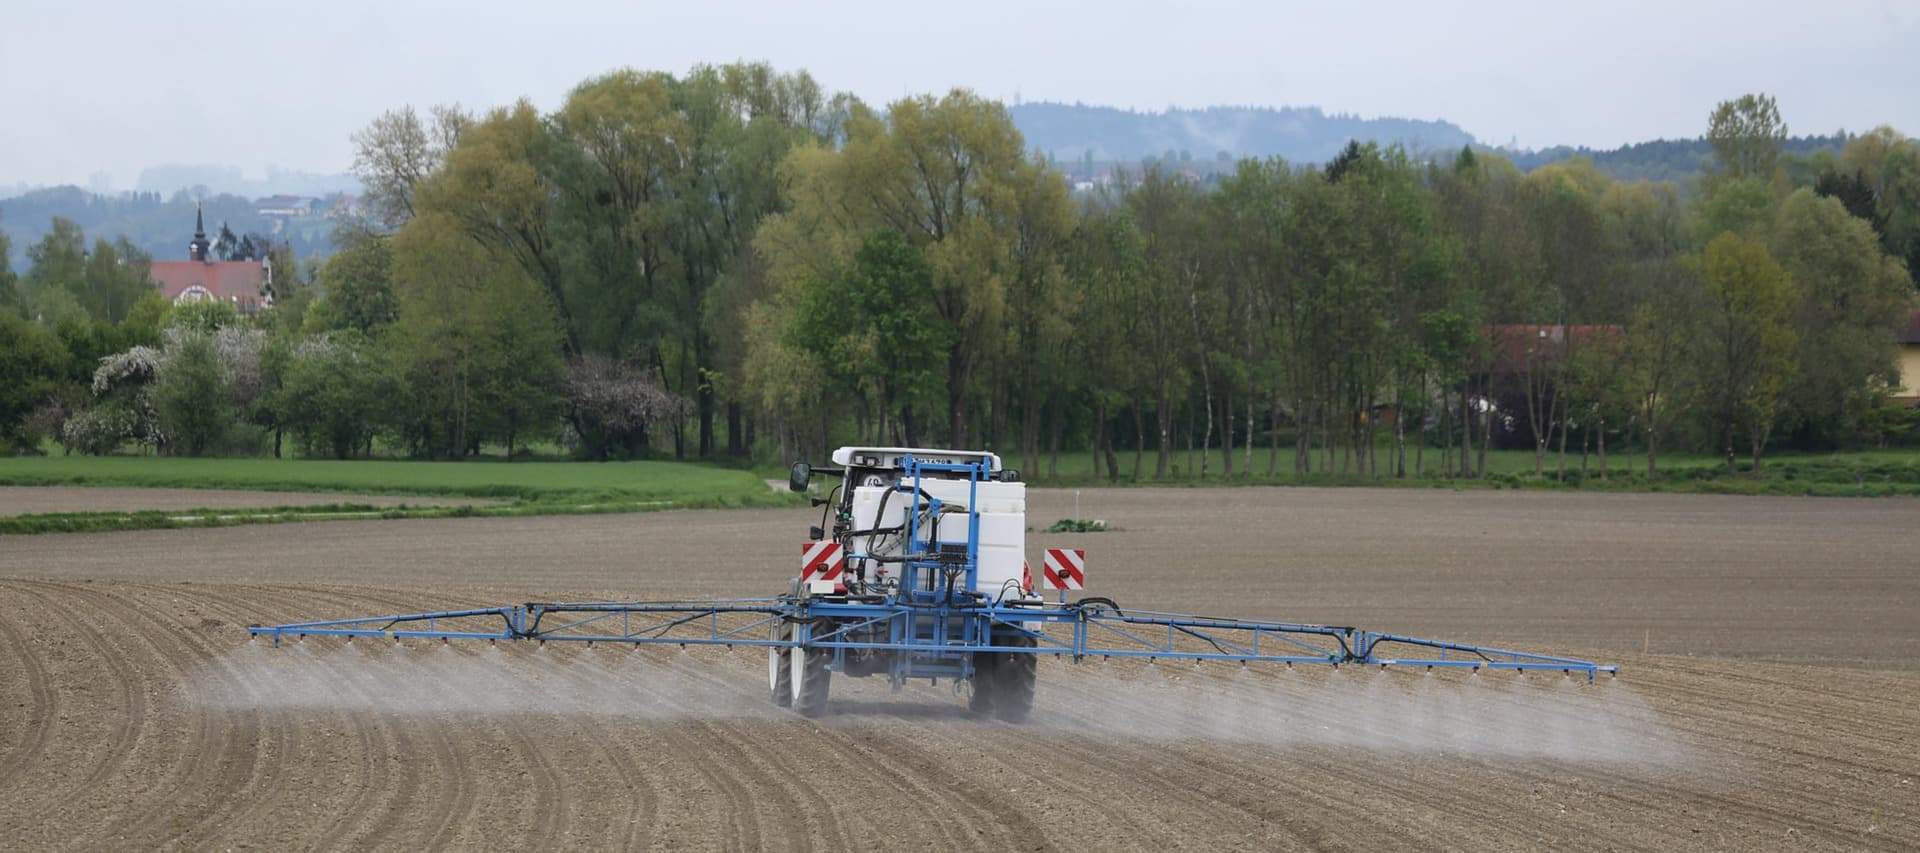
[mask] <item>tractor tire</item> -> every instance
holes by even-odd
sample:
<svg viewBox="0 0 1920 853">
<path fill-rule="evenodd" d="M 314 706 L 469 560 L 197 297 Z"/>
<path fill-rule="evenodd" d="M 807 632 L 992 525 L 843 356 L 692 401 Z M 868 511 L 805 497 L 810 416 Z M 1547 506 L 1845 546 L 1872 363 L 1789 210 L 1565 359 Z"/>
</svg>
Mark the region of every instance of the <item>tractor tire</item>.
<svg viewBox="0 0 1920 853">
<path fill-rule="evenodd" d="M 796 649 L 790 651 L 791 694 L 792 708 L 803 716 L 812 718 L 826 714 L 831 675 L 828 666 L 833 658 L 833 651 L 829 649 Z M 832 630 L 816 626 L 817 631 Z"/>
<path fill-rule="evenodd" d="M 974 715 L 982 717 L 990 716 L 994 709 L 994 692 L 1001 653 L 988 653 L 974 654 L 974 673 L 970 681 L 969 711 Z"/>
<path fill-rule="evenodd" d="M 768 650 L 769 660 L 769 677 L 771 698 L 775 706 L 784 708 L 790 706 L 793 700 L 792 677 L 790 662 L 791 650 L 784 647 L 769 646 Z M 770 639 L 774 641 L 785 641 L 791 636 L 791 626 L 782 621 L 773 624 L 770 631 Z"/>
<path fill-rule="evenodd" d="M 1013 724 L 1022 724 L 1028 721 L 1033 707 L 1036 689 L 1038 655 L 1029 653 L 1000 653 L 992 666 L 991 693 L 992 713 L 996 719 Z M 1023 634 L 1004 638 L 999 644 L 1033 649 L 1037 644 L 1036 638 Z"/>
</svg>

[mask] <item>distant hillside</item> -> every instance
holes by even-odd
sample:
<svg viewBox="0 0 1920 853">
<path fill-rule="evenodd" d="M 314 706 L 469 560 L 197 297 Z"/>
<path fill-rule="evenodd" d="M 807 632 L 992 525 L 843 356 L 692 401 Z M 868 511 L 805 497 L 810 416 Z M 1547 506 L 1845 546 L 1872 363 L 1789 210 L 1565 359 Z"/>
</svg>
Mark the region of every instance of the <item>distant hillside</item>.
<svg viewBox="0 0 1920 853">
<path fill-rule="evenodd" d="M 1593 161 L 1597 169 L 1619 180 L 1684 181 L 1701 176 L 1712 157 L 1712 148 L 1704 138 L 1675 140 L 1658 140 L 1629 144 L 1616 149 L 1596 150 L 1584 147 L 1559 146 L 1533 151 L 1496 150 L 1525 172 L 1544 165 L 1577 157 L 1586 157 Z M 1842 132 L 1829 136 L 1807 136 L 1790 138 L 1785 146 L 1786 154 L 1803 159 L 1823 149 L 1837 154 L 1848 138 Z"/>
<path fill-rule="evenodd" d="M 143 192 L 101 196 L 70 186 L 36 190 L 17 197 L 0 199 L 0 226 L 12 239 L 11 261 L 15 272 L 25 272 L 25 249 L 49 232 L 53 217 L 64 217 L 79 223 L 90 242 L 123 236 L 158 260 L 185 260 L 195 220 L 195 200 L 183 191 L 164 198 L 160 193 Z M 211 235 L 224 221 L 237 234 L 273 232 L 274 219 L 259 215 L 254 201 L 241 196 L 221 194 L 204 198 L 205 222 Z M 275 236 L 289 241 L 298 259 L 331 254 L 331 222 L 321 215 L 291 220 L 284 233 Z"/>
<path fill-rule="evenodd" d="M 342 193 L 356 194 L 362 191 L 358 177 L 347 174 L 319 174 L 268 167 L 264 179 L 248 179 L 240 167 L 206 164 L 166 164 L 143 169 L 136 183 L 135 190 L 170 195 L 182 189 L 204 188 L 206 194 L 230 194 L 256 198 L 277 195 L 320 196 Z"/>
<path fill-rule="evenodd" d="M 1037 102 L 1009 106 L 1009 113 L 1030 148 L 1037 148 L 1062 163 L 1085 159 L 1130 162 L 1153 156 L 1202 161 L 1277 156 L 1300 162 L 1323 162 L 1332 158 L 1351 139 L 1370 140 L 1385 144 L 1399 143 L 1414 151 L 1455 150 L 1475 142 L 1473 136 L 1450 122 L 1392 118 L 1364 118 L 1343 114 L 1328 114 L 1317 108 L 1276 108 L 1219 107 L 1142 112 L 1080 104 Z"/>
</svg>

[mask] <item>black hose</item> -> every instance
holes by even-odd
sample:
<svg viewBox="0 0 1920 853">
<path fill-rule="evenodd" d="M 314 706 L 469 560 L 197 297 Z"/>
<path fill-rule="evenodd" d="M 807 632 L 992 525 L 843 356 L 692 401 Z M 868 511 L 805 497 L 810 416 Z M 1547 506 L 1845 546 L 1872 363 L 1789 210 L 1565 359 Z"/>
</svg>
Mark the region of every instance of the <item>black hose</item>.
<svg viewBox="0 0 1920 853">
<path fill-rule="evenodd" d="M 1123 609 L 1113 599 L 1105 597 L 1084 597 L 1072 603 L 1075 609 L 1083 609 L 1089 605 L 1099 605 L 1110 609 L 1117 614 L 1124 617 L 1126 615 Z"/>
<path fill-rule="evenodd" d="M 884 493 L 874 519 L 876 526 L 884 517 L 887 505 L 895 489 L 890 488 Z M 866 552 L 870 554 L 874 551 L 874 539 L 880 529 L 877 527 L 867 532 Z"/>
<path fill-rule="evenodd" d="M 834 486 L 829 492 L 827 499 L 822 503 L 822 519 L 821 528 L 824 534 L 830 534 L 831 530 L 826 522 L 829 514 L 833 508 L 833 497 L 835 493 L 839 492 L 844 484 L 844 479 L 842 484 Z"/>
</svg>

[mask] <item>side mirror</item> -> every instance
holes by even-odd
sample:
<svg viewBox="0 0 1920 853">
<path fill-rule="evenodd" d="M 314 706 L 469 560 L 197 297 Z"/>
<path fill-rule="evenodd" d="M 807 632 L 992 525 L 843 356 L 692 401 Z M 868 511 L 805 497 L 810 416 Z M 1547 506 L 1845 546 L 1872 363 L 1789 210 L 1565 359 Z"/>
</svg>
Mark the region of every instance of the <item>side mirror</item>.
<svg viewBox="0 0 1920 853">
<path fill-rule="evenodd" d="M 790 470 L 789 487 L 792 492 L 802 493 L 807 490 L 812 471 L 810 465 L 804 462 L 795 462 Z"/>
</svg>

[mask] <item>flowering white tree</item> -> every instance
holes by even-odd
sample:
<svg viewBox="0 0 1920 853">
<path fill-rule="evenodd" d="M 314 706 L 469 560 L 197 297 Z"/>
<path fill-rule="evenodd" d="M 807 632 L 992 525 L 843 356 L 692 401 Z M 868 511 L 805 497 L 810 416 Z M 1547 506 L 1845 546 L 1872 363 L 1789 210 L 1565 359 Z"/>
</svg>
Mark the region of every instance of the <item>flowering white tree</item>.
<svg viewBox="0 0 1920 853">
<path fill-rule="evenodd" d="M 91 454 L 108 454 L 129 440 L 154 449 L 166 442 L 153 402 L 151 389 L 164 361 L 163 351 L 144 346 L 136 346 L 124 352 L 103 358 L 93 377 L 91 389 L 95 399 L 91 406 L 67 418 L 61 429 L 61 442 L 70 449 Z"/>
<path fill-rule="evenodd" d="M 685 416 L 691 409 L 688 401 L 663 389 L 654 370 L 595 354 L 572 357 L 568 363 L 563 384 L 570 419 L 584 447 L 595 458 L 604 460 L 612 449 L 620 448 L 633 453 L 646 447 L 649 425 L 658 419 Z"/>
</svg>

